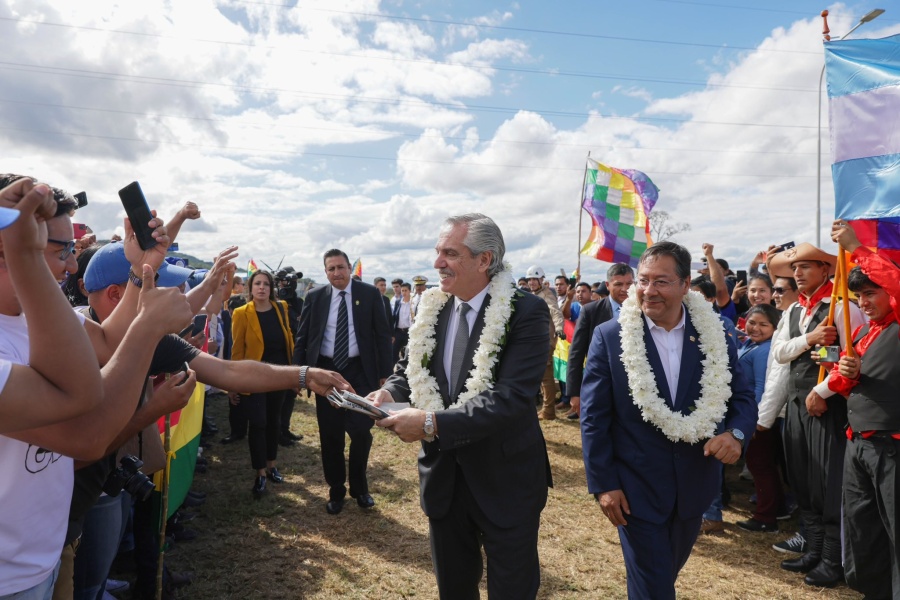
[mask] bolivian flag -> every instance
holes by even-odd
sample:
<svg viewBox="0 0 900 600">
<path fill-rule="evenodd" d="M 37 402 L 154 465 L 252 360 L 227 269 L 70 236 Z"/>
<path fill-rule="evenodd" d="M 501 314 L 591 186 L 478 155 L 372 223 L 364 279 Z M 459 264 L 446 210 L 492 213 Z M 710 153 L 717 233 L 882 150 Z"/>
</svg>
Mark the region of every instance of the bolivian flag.
<svg viewBox="0 0 900 600">
<path fill-rule="evenodd" d="M 564 329 L 565 339 L 557 339 L 556 347 L 553 356 L 554 378 L 559 381 L 565 383 L 566 381 L 567 364 L 569 355 L 569 349 L 576 324 L 569 319 L 564 320 Z"/>
<path fill-rule="evenodd" d="M 169 492 L 167 518 L 171 517 L 184 501 L 192 483 L 200 439 L 205 392 L 205 384 L 197 383 L 194 391 L 185 408 L 170 414 L 170 428 L 171 436 L 170 447 Z M 156 488 L 153 493 L 153 501 L 161 507 L 163 475 L 165 471 L 161 470 L 154 474 L 153 478 Z M 165 428 L 165 416 L 158 421 L 160 434 L 164 442 Z"/>
</svg>

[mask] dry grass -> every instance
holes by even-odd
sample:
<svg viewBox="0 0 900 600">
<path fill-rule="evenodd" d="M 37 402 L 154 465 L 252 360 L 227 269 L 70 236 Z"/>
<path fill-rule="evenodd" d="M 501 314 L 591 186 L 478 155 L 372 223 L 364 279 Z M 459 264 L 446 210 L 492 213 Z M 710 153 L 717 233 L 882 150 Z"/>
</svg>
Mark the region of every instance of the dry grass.
<svg viewBox="0 0 900 600">
<path fill-rule="evenodd" d="M 196 542 L 180 544 L 168 559 L 175 569 L 196 571 L 196 581 L 179 596 L 200 599 L 290 599 L 435 598 L 436 591 L 431 568 L 426 519 L 419 508 L 415 445 L 407 445 L 380 430 L 375 432 L 368 479 L 378 507 L 366 513 L 350 502 L 338 517 L 325 514 L 326 492 L 318 452 L 318 439 L 313 404 L 298 401 L 292 427 L 306 438 L 293 448 L 279 450 L 279 467 L 287 481 L 259 502 L 251 498 L 252 473 L 246 444 L 215 445 L 205 453 L 210 460 L 210 473 L 196 477 L 195 489 L 209 492 L 209 500 L 191 526 L 203 533 Z M 566 420 L 543 423 L 555 482 L 542 517 L 540 536 L 542 583 L 540 599 L 625 598 L 625 573 L 616 531 L 602 516 L 585 488 L 577 423 Z M 733 523 L 748 516 L 750 484 L 734 481 L 732 509 L 726 511 L 727 530 L 723 536 L 701 538 L 678 581 L 678 597 L 691 599 L 756 598 L 800 599 L 860 597 L 845 587 L 822 591 L 804 585 L 801 577 L 778 568 L 783 555 L 770 550 L 771 543 L 782 540 L 787 534 L 758 534 L 741 531 Z M 228 427 L 224 404 L 211 407 L 224 436 Z"/>
</svg>

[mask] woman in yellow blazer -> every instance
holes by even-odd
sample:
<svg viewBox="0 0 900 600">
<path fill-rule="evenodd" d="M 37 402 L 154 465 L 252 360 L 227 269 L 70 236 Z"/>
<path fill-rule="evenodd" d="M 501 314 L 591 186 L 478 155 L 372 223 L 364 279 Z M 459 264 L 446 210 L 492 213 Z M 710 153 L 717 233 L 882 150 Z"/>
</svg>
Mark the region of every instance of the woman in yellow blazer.
<svg viewBox="0 0 900 600">
<path fill-rule="evenodd" d="M 232 360 L 243 360 L 247 359 L 282 365 L 290 365 L 293 353 L 294 341 L 289 324 L 288 309 L 285 302 L 276 299 L 274 278 L 270 272 L 260 270 L 253 273 L 248 282 L 250 293 L 250 302 L 234 310 L 232 317 L 232 333 L 233 339 Z M 241 395 L 240 401 L 249 423 L 248 439 L 252 467 L 256 473 L 252 490 L 254 496 L 259 499 L 266 491 L 266 478 L 275 483 L 283 483 L 283 478 L 276 466 L 281 407 L 289 390 L 275 392 Z"/>
</svg>

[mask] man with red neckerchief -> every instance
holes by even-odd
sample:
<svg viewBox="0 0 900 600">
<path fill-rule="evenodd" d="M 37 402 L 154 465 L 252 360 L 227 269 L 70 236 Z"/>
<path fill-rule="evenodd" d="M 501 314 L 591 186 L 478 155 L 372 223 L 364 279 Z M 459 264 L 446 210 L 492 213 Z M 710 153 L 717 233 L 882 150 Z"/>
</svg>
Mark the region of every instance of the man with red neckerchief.
<svg viewBox="0 0 900 600">
<path fill-rule="evenodd" d="M 787 409 L 783 436 L 788 479 L 797 501 L 807 540 L 807 552 L 798 558 L 781 562 L 782 569 L 805 574 L 805 584 L 829 588 L 844 580 L 840 532 L 843 459 L 845 450 L 846 402 L 824 383 L 817 386 L 819 367 L 808 352 L 815 347 L 837 344 L 844 348 L 843 329 L 825 325 L 829 310 L 833 286 L 828 277 L 834 273 L 837 258 L 805 242 L 773 256 L 768 265 L 769 273 L 776 277 L 794 277 L 799 293 L 798 301 L 786 309 L 782 325 L 772 338 L 771 353 L 775 361 L 789 367 L 786 389 Z M 856 304 L 848 307 L 852 327 L 862 326 L 864 319 Z M 834 316 L 834 323 L 843 323 L 843 306 L 837 305 Z"/>
<path fill-rule="evenodd" d="M 900 352 L 900 301 L 900 269 L 890 261 L 861 245 L 852 229 L 839 219 L 832 226 L 832 239 L 852 254 L 852 260 L 860 265 L 849 272 L 848 286 L 858 297 L 860 307 L 871 321 L 853 332 L 855 357 L 844 354 L 831 371 L 828 388 L 847 398 L 848 417 L 847 442 L 844 465 L 843 517 L 844 541 L 844 565 L 848 586 L 870 598 L 891 598 L 900 594 L 900 546 L 898 519 L 900 515 L 895 493 L 900 480 L 897 475 L 900 446 L 900 405 L 895 396 L 900 383 L 900 363 L 896 360 Z"/>
</svg>

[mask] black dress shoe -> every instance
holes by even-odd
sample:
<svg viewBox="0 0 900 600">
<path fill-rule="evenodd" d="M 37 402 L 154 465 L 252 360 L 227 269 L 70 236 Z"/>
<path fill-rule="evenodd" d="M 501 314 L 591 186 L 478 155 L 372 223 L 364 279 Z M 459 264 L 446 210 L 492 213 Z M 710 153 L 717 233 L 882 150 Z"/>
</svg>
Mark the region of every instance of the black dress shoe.
<svg viewBox="0 0 900 600">
<path fill-rule="evenodd" d="M 375 506 L 375 502 L 373 498 L 370 494 L 366 493 L 367 494 L 352 495 L 356 500 L 359 507 L 366 509 L 371 508 Z"/>
<path fill-rule="evenodd" d="M 790 559 L 782 561 L 781 568 L 789 571 L 796 572 L 806 573 L 812 570 L 818 565 L 821 560 L 821 555 L 818 553 L 813 553 L 807 552 L 800 557 L 795 559 Z"/>
<path fill-rule="evenodd" d="M 844 580 L 844 571 L 840 564 L 836 564 L 826 559 L 822 559 L 817 566 L 808 573 L 804 579 L 806 585 L 830 588 Z"/>
<path fill-rule="evenodd" d="M 255 479 L 254 487 L 253 485 L 252 491 L 254 498 L 258 499 L 262 497 L 267 491 L 266 486 L 266 477 L 260 476 Z"/>
<path fill-rule="evenodd" d="M 268 479 L 275 483 L 279 484 L 284 482 L 284 477 L 280 473 L 276 467 L 271 467 L 273 468 L 267 470 L 267 475 Z"/>
<path fill-rule="evenodd" d="M 205 501 L 208 495 L 204 492 L 189 490 L 187 493 L 187 495 L 194 498 L 198 500 Z"/>
<path fill-rule="evenodd" d="M 303 439 L 303 435 L 301 434 L 296 434 L 290 431 L 282 432 L 282 436 L 297 442 L 301 441 Z"/>
<path fill-rule="evenodd" d="M 291 439 L 284 435 L 279 436 L 278 444 L 283 447 L 291 447 L 295 445 L 295 441 Z"/>
<path fill-rule="evenodd" d="M 326 513 L 333 515 L 339 514 L 342 510 L 345 502 L 344 498 L 339 500 L 332 500 L 326 503 Z"/>
<path fill-rule="evenodd" d="M 230 435 L 221 440 L 221 443 L 226 445 L 235 442 L 245 439 L 244 438 L 243 436 L 237 437 Z"/>
</svg>

